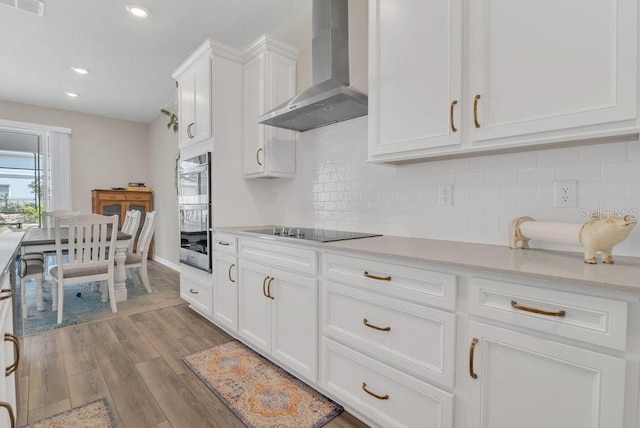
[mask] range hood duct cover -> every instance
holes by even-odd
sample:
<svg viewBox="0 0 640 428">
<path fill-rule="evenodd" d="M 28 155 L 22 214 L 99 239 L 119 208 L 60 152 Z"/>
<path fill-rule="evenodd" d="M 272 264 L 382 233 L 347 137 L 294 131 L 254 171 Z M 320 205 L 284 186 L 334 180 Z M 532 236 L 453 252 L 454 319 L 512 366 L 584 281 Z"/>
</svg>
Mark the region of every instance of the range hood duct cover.
<svg viewBox="0 0 640 428">
<path fill-rule="evenodd" d="M 349 86 L 348 8 L 348 0 L 313 0 L 312 63 L 314 85 L 290 100 L 276 107 L 258 118 L 258 123 L 302 132 L 319 127 L 362 116 L 368 114 L 368 96 Z"/>
</svg>

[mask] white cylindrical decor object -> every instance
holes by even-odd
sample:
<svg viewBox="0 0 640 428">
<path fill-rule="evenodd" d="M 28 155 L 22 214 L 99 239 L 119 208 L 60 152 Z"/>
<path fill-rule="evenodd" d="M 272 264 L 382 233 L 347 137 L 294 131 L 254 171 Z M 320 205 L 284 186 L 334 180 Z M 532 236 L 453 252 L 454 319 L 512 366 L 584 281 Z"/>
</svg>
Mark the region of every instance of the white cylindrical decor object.
<svg viewBox="0 0 640 428">
<path fill-rule="evenodd" d="M 581 246 L 580 237 L 580 232 L 583 226 L 582 224 L 577 224 L 553 222 L 529 221 L 525 221 L 520 224 L 520 230 L 523 236 L 529 239 L 538 240 L 562 244 L 577 246 Z"/>
</svg>

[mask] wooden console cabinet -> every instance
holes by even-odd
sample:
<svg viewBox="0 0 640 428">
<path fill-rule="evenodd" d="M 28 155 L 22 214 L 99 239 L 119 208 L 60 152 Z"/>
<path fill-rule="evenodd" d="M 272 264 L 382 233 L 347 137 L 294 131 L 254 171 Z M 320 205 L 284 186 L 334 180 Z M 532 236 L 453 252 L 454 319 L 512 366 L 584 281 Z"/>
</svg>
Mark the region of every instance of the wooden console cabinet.
<svg viewBox="0 0 640 428">
<path fill-rule="evenodd" d="M 119 228 L 121 228 L 127 211 L 132 210 L 137 210 L 141 212 L 141 217 L 139 226 L 134 243 L 134 249 L 136 249 L 138 236 L 143 226 L 147 212 L 153 211 L 153 192 L 143 191 L 106 190 L 94 189 L 92 192 L 92 212 L 104 215 L 119 215 Z M 149 250 L 149 258 L 153 257 L 153 242 Z"/>
</svg>

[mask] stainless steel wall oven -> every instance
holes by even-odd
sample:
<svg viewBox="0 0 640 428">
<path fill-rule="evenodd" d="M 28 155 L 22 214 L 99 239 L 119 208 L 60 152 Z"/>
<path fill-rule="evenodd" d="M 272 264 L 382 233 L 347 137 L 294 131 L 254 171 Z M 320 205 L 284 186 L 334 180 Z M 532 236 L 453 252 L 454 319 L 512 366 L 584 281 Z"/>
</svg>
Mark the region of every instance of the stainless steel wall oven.
<svg viewBox="0 0 640 428">
<path fill-rule="evenodd" d="M 180 262 L 206 271 L 211 272 L 211 228 L 212 224 L 211 213 L 211 152 L 206 153 L 198 156 L 180 161 L 178 179 L 179 218 L 180 224 Z"/>
</svg>

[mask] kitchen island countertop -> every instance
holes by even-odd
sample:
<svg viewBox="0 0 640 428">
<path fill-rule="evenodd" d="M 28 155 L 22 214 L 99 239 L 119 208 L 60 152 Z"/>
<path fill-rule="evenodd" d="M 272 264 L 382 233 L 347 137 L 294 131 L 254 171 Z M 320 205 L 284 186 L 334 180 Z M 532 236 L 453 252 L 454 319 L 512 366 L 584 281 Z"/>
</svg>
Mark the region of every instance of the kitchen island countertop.
<svg viewBox="0 0 640 428">
<path fill-rule="evenodd" d="M 319 243 L 291 238 L 260 235 L 245 231 L 253 229 L 266 229 L 274 226 L 257 226 L 255 227 L 238 227 L 216 228 L 216 231 L 232 233 L 251 238 L 262 238 L 289 244 L 300 244 L 330 251 L 347 251 L 371 256 L 396 258 L 444 266 L 467 269 L 491 273 L 512 275 L 539 280 L 569 283 L 584 286 L 588 286 L 634 294 L 640 293 L 640 258 L 614 255 L 615 263 L 611 265 L 600 263 L 594 265 L 584 263 L 583 252 L 568 252 L 539 249 L 511 249 L 507 246 L 394 236 L 383 236 L 323 243 Z"/>
</svg>

